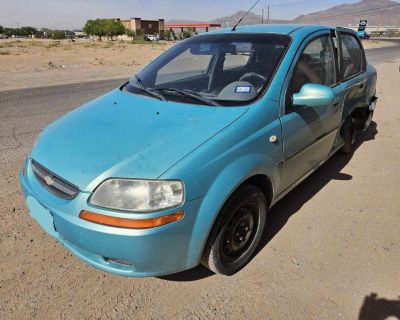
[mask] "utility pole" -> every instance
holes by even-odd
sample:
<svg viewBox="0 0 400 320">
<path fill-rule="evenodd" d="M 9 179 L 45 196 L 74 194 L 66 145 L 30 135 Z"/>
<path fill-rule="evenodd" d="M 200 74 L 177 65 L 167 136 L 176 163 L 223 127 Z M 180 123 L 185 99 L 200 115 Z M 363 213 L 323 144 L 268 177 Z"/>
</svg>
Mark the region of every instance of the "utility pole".
<svg viewBox="0 0 400 320">
<path fill-rule="evenodd" d="M 270 5 L 267 5 L 267 22 L 265 23 L 269 24 L 270 16 Z M 264 24 L 264 14 L 265 8 L 263 8 L 262 11 L 262 24 Z"/>
</svg>

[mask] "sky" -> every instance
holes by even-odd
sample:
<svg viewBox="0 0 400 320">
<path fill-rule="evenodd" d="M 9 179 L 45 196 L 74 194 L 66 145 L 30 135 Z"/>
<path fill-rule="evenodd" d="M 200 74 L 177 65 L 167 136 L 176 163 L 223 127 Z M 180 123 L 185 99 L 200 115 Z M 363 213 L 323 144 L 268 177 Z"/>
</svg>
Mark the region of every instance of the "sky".
<svg viewBox="0 0 400 320">
<path fill-rule="evenodd" d="M 124 19 L 132 17 L 140 17 L 146 19 L 166 18 L 166 20 L 177 19 L 208 21 L 220 17 L 230 15 L 240 10 L 248 10 L 255 1 L 251 0 L 179 0 L 145 0 L 68 0 L 0 0 L 0 25 L 11 27 L 27 25 L 39 28 L 44 27 L 66 29 L 82 28 L 86 20 L 96 18 L 119 18 Z M 338 4 L 359 2 L 359 0 L 262 0 L 252 12 L 260 14 L 262 9 L 267 3 L 271 5 L 271 19 L 290 19 L 302 14 L 322 10 Z"/>
</svg>

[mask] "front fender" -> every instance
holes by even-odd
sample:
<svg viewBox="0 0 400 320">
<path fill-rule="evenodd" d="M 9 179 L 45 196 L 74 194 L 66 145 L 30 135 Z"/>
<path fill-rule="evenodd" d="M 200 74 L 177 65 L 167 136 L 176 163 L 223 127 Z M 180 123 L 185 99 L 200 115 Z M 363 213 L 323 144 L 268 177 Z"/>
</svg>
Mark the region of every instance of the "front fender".
<svg viewBox="0 0 400 320">
<path fill-rule="evenodd" d="M 276 182 L 280 176 L 280 172 L 274 160 L 260 153 L 254 153 L 242 157 L 231 163 L 218 174 L 209 189 L 209 191 L 202 201 L 193 227 L 191 240 L 189 246 L 189 252 L 197 252 L 197 262 L 200 260 L 203 249 L 213 226 L 217 218 L 220 211 L 227 200 L 236 189 L 243 183 L 250 178 L 257 175 L 263 175 L 267 172 L 270 174 L 266 177 L 271 181 L 273 191 Z"/>
<path fill-rule="evenodd" d="M 159 179 L 180 179 L 185 183 L 186 201 L 191 201 L 201 198 L 198 208 L 193 221 L 193 228 L 189 244 L 190 260 L 198 262 L 210 231 L 222 207 L 228 198 L 241 184 L 252 176 L 261 174 L 268 177 L 272 184 L 278 189 L 280 181 L 280 164 L 282 160 L 282 141 L 281 124 L 278 116 L 279 104 L 270 100 L 259 105 L 259 109 L 255 105 L 242 117 L 193 152 L 162 175 Z M 273 142 L 269 139 L 275 135 Z"/>
</svg>

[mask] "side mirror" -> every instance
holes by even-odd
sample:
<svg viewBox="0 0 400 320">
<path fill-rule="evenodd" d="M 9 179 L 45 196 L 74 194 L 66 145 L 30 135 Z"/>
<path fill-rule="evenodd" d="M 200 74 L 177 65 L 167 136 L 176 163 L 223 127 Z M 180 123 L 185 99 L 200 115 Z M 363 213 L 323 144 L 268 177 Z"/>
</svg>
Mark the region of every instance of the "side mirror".
<svg viewBox="0 0 400 320">
<path fill-rule="evenodd" d="M 329 87 L 317 84 L 305 84 L 301 89 L 299 93 L 295 93 L 293 96 L 293 106 L 301 106 L 314 107 L 325 106 L 329 105 L 333 103 L 335 98 L 335 94 L 333 90 Z"/>
</svg>

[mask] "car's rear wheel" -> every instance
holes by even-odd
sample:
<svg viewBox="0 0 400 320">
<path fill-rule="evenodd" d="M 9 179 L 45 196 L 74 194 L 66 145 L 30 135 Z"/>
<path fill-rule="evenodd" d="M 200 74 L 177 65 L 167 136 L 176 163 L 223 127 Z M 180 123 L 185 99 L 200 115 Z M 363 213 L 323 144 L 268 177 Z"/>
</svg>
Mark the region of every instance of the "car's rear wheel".
<svg viewBox="0 0 400 320">
<path fill-rule="evenodd" d="M 228 200 L 222 209 L 213 227 L 202 255 L 201 263 L 215 273 L 226 275 L 231 275 L 237 272 L 249 262 L 261 239 L 263 231 L 265 226 L 268 208 L 266 199 L 262 191 L 256 187 L 251 185 L 247 185 L 237 190 Z"/>
<path fill-rule="evenodd" d="M 347 154 L 351 154 L 353 151 L 353 145 L 355 141 L 355 131 L 352 118 L 350 114 L 346 119 L 342 126 L 341 131 L 341 135 L 344 141 L 344 144 L 341 150 L 342 153 Z"/>
</svg>

